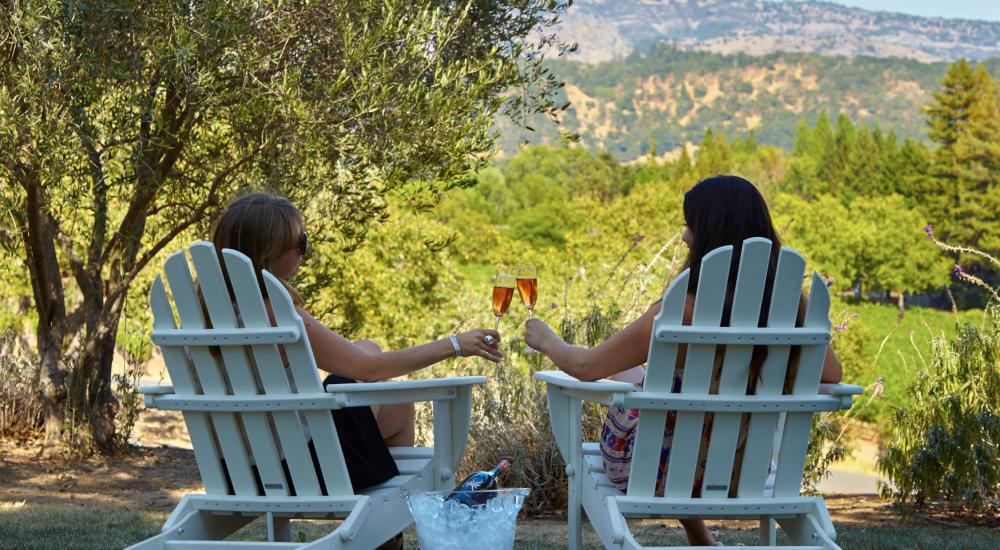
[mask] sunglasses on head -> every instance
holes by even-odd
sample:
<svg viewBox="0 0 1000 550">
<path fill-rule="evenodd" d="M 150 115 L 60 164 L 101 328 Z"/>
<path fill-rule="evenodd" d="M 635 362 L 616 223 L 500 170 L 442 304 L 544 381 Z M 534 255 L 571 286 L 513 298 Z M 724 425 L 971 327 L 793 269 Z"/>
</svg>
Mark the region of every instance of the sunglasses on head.
<svg viewBox="0 0 1000 550">
<path fill-rule="evenodd" d="M 301 236 L 298 244 L 298 248 L 301 254 L 301 255 L 305 256 L 307 252 L 308 248 L 308 240 L 307 235 L 304 231 Z"/>
</svg>

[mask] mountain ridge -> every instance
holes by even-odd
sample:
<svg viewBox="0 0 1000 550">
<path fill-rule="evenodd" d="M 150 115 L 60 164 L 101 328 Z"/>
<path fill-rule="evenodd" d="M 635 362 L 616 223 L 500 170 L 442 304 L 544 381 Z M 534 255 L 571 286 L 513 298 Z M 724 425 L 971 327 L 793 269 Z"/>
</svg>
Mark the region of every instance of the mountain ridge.
<svg viewBox="0 0 1000 550">
<path fill-rule="evenodd" d="M 586 63 L 596 63 L 621 58 L 659 42 L 667 42 L 677 49 L 762 55 L 781 51 L 852 57 L 861 56 L 906 58 L 924 62 L 950 61 L 965 58 L 976 60 L 1000 56 L 1000 22 L 920 16 L 881 11 L 873 11 L 826 2 L 809 1 L 783 2 L 752 0 L 578 0 L 567 12 L 555 30 L 563 39 L 581 45 L 569 59 Z"/>
<path fill-rule="evenodd" d="M 829 56 L 807 53 L 774 53 L 761 56 L 721 54 L 678 49 L 661 42 L 642 52 L 634 52 L 624 59 L 594 64 L 563 60 L 549 62 L 554 74 L 566 82 L 556 101 L 571 103 L 562 116 L 560 128 L 534 119 L 528 125 L 538 131 L 520 130 L 502 117 L 498 121 L 503 157 L 512 154 L 521 143 L 552 143 L 558 141 L 558 129 L 581 136 L 578 145 L 595 151 L 606 150 L 618 160 L 627 161 L 648 155 L 655 146 L 657 155 L 668 152 L 678 153 L 681 146 L 699 143 L 707 129 L 724 132 L 730 139 L 754 133 L 757 142 L 789 149 L 798 126 L 804 121 L 811 125 L 822 112 L 833 118 L 842 113 L 861 126 L 878 126 L 885 132 L 894 132 L 899 139 L 927 140 L 925 108 L 949 66 L 947 62 L 923 63 L 911 59 Z M 1000 74 L 1000 57 L 982 61 L 991 74 Z"/>
</svg>

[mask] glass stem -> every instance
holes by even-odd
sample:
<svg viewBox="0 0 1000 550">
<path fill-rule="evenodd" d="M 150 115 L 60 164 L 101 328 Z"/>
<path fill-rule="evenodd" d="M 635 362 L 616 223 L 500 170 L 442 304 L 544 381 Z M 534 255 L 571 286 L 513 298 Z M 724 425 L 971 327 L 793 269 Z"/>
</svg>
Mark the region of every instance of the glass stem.
<svg viewBox="0 0 1000 550">
<path fill-rule="evenodd" d="M 529 318 L 533 318 L 533 308 L 528 308 L 529 314 Z"/>
<path fill-rule="evenodd" d="M 495 317 L 496 321 L 495 326 L 495 330 L 497 330 L 498 332 L 499 324 L 501 317 L 499 316 L 497 316 Z"/>
</svg>

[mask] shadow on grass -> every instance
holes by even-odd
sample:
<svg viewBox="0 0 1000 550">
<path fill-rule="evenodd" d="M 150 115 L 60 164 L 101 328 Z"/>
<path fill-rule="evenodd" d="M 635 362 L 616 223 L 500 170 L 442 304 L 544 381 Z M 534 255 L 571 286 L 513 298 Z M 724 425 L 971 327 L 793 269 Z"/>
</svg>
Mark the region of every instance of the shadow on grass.
<svg viewBox="0 0 1000 550">
<path fill-rule="evenodd" d="M 0 547 L 12 550 L 79 550 L 124 548 L 158 533 L 168 512 L 147 512 L 89 505 L 42 505 L 0 502 Z M 958 549 L 1000 548 L 1000 533 L 985 527 L 952 528 L 942 527 L 874 527 L 851 525 L 838 528 L 838 544 L 847 549 L 868 549 L 899 548 L 937 550 L 941 548 Z M 521 520 L 518 525 L 516 548 L 530 550 L 566 549 L 566 523 L 555 520 Z M 682 530 L 670 522 L 643 521 L 633 525 L 633 531 L 641 545 L 686 545 Z M 297 521 L 292 526 L 293 541 L 304 542 L 321 537 L 336 526 L 337 522 Z M 728 544 L 757 544 L 757 531 L 747 528 L 720 528 L 718 532 L 720 539 Z M 234 535 L 233 540 L 264 540 L 265 526 L 258 519 Z M 602 548 L 594 531 L 585 522 L 584 533 L 584 548 Z M 406 549 L 418 549 L 415 531 L 411 526 L 406 535 Z M 779 543 L 788 543 L 779 530 Z"/>
</svg>

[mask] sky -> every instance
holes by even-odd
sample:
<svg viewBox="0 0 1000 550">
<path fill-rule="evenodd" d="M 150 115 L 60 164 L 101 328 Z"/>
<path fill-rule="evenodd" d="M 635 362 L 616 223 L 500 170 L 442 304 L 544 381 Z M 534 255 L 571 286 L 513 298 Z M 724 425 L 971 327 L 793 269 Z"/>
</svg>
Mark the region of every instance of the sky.
<svg viewBox="0 0 1000 550">
<path fill-rule="evenodd" d="M 902 13 L 921 16 L 936 16 L 950 18 L 976 19 L 1000 21 L 1000 0 L 845 0 L 826 0 L 838 4 L 845 5 L 875 11 L 885 11 Z"/>
</svg>

